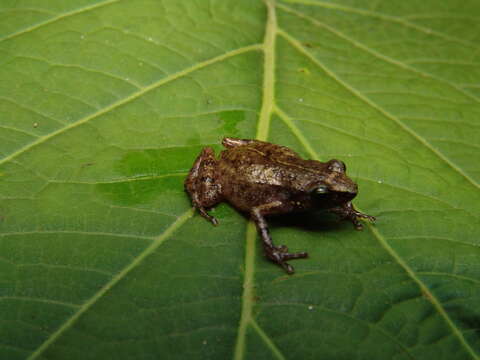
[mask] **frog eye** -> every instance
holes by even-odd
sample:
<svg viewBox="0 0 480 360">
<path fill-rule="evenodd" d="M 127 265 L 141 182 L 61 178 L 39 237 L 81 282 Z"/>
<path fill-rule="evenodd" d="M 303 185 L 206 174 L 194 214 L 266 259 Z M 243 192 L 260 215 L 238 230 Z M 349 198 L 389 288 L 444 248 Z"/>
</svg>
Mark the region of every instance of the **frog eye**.
<svg viewBox="0 0 480 360">
<path fill-rule="evenodd" d="M 318 186 L 314 191 L 317 194 L 324 194 L 329 192 L 328 187 L 323 185 Z"/>
<path fill-rule="evenodd" d="M 342 161 L 337 160 L 333 159 L 334 160 L 330 160 L 329 163 L 328 169 L 331 171 L 340 172 L 346 172 L 346 166 L 344 162 Z"/>
</svg>

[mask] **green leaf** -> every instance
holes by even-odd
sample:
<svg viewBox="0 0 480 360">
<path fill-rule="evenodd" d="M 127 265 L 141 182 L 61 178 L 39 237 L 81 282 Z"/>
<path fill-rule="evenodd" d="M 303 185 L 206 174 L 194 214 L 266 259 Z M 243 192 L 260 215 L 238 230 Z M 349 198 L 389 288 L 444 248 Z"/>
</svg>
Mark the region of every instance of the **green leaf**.
<svg viewBox="0 0 480 360">
<path fill-rule="evenodd" d="M 479 1 L 383 1 L 243 0 L 182 1 L 130 0 L 20 1 L 2 0 L 0 12 L 0 359 L 480 359 L 480 20 Z M 224 203 L 213 210 L 221 225 L 215 228 L 193 211 L 183 188 L 184 178 L 202 147 L 212 146 L 219 152 L 223 136 L 263 139 L 290 147 L 306 157 L 322 160 L 342 158 L 360 189 L 354 204 L 379 220 L 358 233 L 351 226 L 316 213 L 270 221 L 273 240 L 295 251 L 309 251 L 309 259 L 292 261 L 297 271 L 292 277 L 264 259 L 253 224 Z"/>
</svg>

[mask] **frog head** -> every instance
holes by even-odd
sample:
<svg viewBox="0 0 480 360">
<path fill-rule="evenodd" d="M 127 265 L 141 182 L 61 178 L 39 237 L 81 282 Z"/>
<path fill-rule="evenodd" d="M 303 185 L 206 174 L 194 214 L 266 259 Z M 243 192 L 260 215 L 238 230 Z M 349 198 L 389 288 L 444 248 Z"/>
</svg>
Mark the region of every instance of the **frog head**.
<svg viewBox="0 0 480 360">
<path fill-rule="evenodd" d="M 319 202 L 333 206 L 340 205 L 352 200 L 357 195 L 358 189 L 357 184 L 350 179 L 346 174 L 346 165 L 341 161 L 334 159 L 324 163 L 324 168 L 318 182 L 314 185 L 312 192 L 313 197 Z"/>
</svg>

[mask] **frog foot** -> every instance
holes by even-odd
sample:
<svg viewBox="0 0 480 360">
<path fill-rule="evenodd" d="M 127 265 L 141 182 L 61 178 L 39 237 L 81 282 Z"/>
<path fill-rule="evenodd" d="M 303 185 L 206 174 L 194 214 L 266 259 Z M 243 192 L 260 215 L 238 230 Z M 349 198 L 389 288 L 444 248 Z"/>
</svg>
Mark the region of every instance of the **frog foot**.
<svg viewBox="0 0 480 360">
<path fill-rule="evenodd" d="M 362 230 L 363 226 L 358 219 L 360 218 L 370 220 L 368 221 L 375 222 L 376 218 L 373 216 L 365 214 L 356 210 L 351 202 L 346 202 L 343 206 L 330 209 L 330 211 L 339 215 L 341 219 L 347 220 L 351 221 L 354 226 L 356 230 Z"/>
<path fill-rule="evenodd" d="M 361 224 L 358 220 L 358 218 L 360 218 L 368 220 L 373 223 L 376 221 L 376 218 L 373 216 L 362 213 L 355 210 L 351 216 L 350 219 L 352 222 L 356 230 L 362 230 L 363 228 L 363 224 Z"/>
<path fill-rule="evenodd" d="M 198 210 L 202 217 L 203 217 L 209 221 L 215 226 L 218 226 L 218 220 L 213 216 L 208 214 L 206 210 L 202 207 L 197 207 Z"/>
<path fill-rule="evenodd" d="M 308 258 L 308 253 L 304 252 L 294 253 L 288 253 L 288 248 L 284 245 L 278 246 L 265 246 L 265 254 L 268 259 L 282 267 L 288 274 L 294 274 L 294 269 L 291 265 L 286 262 L 287 260 L 304 258 Z"/>
</svg>

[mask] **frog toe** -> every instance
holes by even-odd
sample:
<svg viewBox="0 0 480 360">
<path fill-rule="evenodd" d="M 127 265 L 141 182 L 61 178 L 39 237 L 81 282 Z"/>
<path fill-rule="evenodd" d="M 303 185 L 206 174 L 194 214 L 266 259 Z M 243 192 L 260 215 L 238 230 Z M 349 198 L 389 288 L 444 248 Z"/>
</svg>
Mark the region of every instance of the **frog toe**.
<svg viewBox="0 0 480 360">
<path fill-rule="evenodd" d="M 279 246 L 271 248 L 266 248 L 266 255 L 268 259 L 282 267 L 288 274 L 294 274 L 294 269 L 291 265 L 286 262 L 288 260 L 306 258 L 308 257 L 308 253 L 304 252 L 292 253 L 288 253 L 288 248 L 284 245 Z"/>
<path fill-rule="evenodd" d="M 353 223 L 355 230 L 360 231 L 364 230 L 363 229 L 363 224 L 359 223 L 361 222 L 356 221 L 354 222 Z"/>
<path fill-rule="evenodd" d="M 373 216 L 358 212 L 355 212 L 354 217 L 353 219 L 352 217 L 352 222 L 356 230 L 363 230 L 363 224 L 361 224 L 358 220 L 358 218 L 365 219 L 373 223 L 376 221 L 376 218 Z"/>
<path fill-rule="evenodd" d="M 280 264 L 289 275 L 295 274 L 294 273 L 295 271 L 293 267 L 289 264 L 285 262 L 284 262 Z"/>
<path fill-rule="evenodd" d="M 300 252 L 298 253 L 287 253 L 283 254 L 283 260 L 298 259 L 304 258 L 308 258 L 308 253 L 306 252 Z"/>
<path fill-rule="evenodd" d="M 204 207 L 199 207 L 197 208 L 202 217 L 203 217 L 209 221 L 215 226 L 217 226 L 219 223 L 217 219 L 213 216 L 207 213 L 207 212 Z"/>
</svg>

